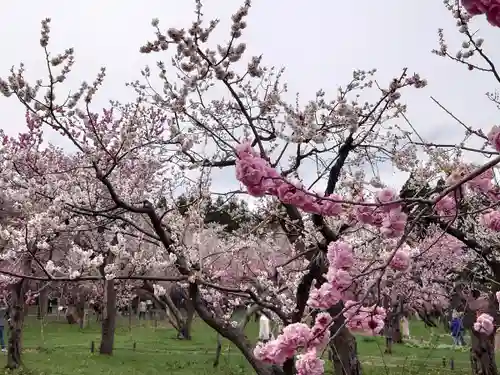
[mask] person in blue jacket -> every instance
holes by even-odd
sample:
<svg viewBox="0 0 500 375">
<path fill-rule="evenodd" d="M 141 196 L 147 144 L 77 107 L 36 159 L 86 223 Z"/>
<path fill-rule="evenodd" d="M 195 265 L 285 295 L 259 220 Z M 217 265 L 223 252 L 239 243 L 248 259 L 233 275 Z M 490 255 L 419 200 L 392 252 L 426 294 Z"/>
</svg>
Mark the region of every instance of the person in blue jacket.
<svg viewBox="0 0 500 375">
<path fill-rule="evenodd" d="M 454 343 L 454 345 L 461 346 L 465 346 L 464 333 L 463 319 L 461 315 L 459 313 L 455 312 L 454 312 L 452 321 L 451 322 L 451 333 Z"/>
</svg>

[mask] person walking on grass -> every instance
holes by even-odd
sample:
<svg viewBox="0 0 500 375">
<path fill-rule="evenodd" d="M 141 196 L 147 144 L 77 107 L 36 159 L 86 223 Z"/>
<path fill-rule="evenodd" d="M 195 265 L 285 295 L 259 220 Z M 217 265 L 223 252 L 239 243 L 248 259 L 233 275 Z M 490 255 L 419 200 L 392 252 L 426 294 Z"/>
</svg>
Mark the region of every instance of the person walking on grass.
<svg viewBox="0 0 500 375">
<path fill-rule="evenodd" d="M 5 344 L 4 333 L 5 322 L 7 317 L 8 310 L 8 306 L 4 298 L 2 298 L 0 308 L 0 344 L 1 350 L 2 352 L 6 352 L 6 348 Z"/>
<path fill-rule="evenodd" d="M 463 321 L 461 315 L 455 311 L 454 311 L 452 320 L 451 325 L 451 334 L 453 339 L 454 345 L 459 346 L 465 346 Z"/>
</svg>

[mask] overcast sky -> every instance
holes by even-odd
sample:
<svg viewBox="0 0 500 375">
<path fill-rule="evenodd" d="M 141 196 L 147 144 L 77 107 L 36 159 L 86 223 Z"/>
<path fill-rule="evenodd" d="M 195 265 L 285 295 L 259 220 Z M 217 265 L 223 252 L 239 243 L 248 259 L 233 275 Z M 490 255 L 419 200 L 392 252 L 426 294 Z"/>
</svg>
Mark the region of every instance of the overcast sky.
<svg viewBox="0 0 500 375">
<path fill-rule="evenodd" d="M 408 67 L 410 72 L 419 72 L 430 84 L 425 90 L 412 90 L 402 98 L 409 106 L 409 118 L 430 141 L 437 137 L 444 139 L 453 138 L 461 129 L 429 99 L 432 94 L 464 121 L 472 126 L 487 129 L 498 122 L 496 109 L 484 95 L 486 91 L 493 91 L 498 87 L 489 74 L 470 72 L 463 66 L 431 54 L 430 50 L 437 47 L 437 28 L 444 28 L 451 50 L 456 52 L 462 41 L 453 20 L 440 1 L 432 0 L 407 1 L 395 0 L 374 1 L 370 0 L 345 1 L 333 0 L 255 0 L 248 19 L 248 27 L 242 39 L 247 43 L 250 54 L 264 54 L 265 65 L 286 66 L 285 80 L 289 83 L 289 93 L 300 92 L 304 100 L 311 98 L 320 87 L 335 96 L 336 86 L 345 84 L 352 76 L 352 70 L 378 68 L 378 81 L 385 82 L 401 73 L 403 67 Z M 46 0 L 25 2 L 1 2 L 2 21 L 0 25 L 1 45 L 0 75 L 6 77 L 10 67 L 24 61 L 30 78 L 46 77 L 43 52 L 39 46 L 40 20 L 46 17 L 52 18 L 51 50 L 58 53 L 68 47 L 75 47 L 76 64 L 68 85 L 76 87 L 81 80 L 92 81 L 102 64 L 108 68 L 108 75 L 94 108 L 104 107 L 109 99 L 133 99 L 132 93 L 124 87 L 124 82 L 140 78 L 140 69 L 162 58 L 159 54 L 147 55 L 138 54 L 139 47 L 147 40 L 153 39 L 152 18 L 160 18 L 162 30 L 171 27 L 189 27 L 194 15 L 194 1 L 184 0 L 95 0 L 77 1 Z M 205 18 L 221 18 L 217 42 L 223 42 L 228 34 L 229 17 L 239 6 L 238 0 L 206 0 Z M 23 127 L 23 108 L 14 100 L 0 99 L 1 127 L 12 135 Z M 494 60 L 500 61 L 500 52 L 493 47 L 500 43 L 500 29 L 494 29 L 483 20 L 473 23 L 480 28 L 479 35 L 486 39 L 485 48 Z"/>
</svg>

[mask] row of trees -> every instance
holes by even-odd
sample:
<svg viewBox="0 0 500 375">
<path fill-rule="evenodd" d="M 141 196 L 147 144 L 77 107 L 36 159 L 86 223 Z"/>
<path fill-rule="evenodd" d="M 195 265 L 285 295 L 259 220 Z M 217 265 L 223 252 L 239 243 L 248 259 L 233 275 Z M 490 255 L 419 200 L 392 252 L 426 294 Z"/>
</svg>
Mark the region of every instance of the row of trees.
<svg viewBox="0 0 500 375">
<path fill-rule="evenodd" d="M 104 302 L 101 353 L 112 354 L 116 304 L 140 290 L 172 313 L 172 324 L 188 339 L 190 317 L 195 313 L 219 334 L 234 343 L 259 375 L 321 374 L 325 363 L 318 356 L 327 345 L 333 348 L 332 362 L 338 374 L 354 375 L 361 372 L 353 330 L 376 332 L 397 322 L 398 306 L 404 294 L 406 305 L 447 305 L 454 274 L 466 272 L 491 286 L 492 296 L 500 280 L 498 188 L 495 171 L 500 160 L 500 128 L 494 126 L 488 134 L 462 123 L 464 141 L 450 145 L 424 141 L 416 126 L 393 126 L 406 116 L 400 95 L 406 90 L 425 88 L 426 80 L 405 70 L 385 85 L 375 80 L 375 71 L 354 71 L 353 78 L 330 99 L 321 89 L 303 108 L 287 102 L 281 70 L 264 66 L 262 56 L 247 57 L 243 37 L 250 8 L 249 0 L 233 14 L 229 39 L 214 49 L 210 39 L 218 21 L 204 22 L 198 0 L 197 16 L 188 29 L 169 28 L 165 34 L 154 19 L 155 39 L 140 47 L 140 52 L 170 54 L 172 66 L 159 61 L 156 76 L 149 67 L 143 71 L 143 81 L 128 84 L 138 94 L 135 103 L 113 103 L 99 114 L 92 105 L 93 97 L 105 80 L 105 68 L 94 80 L 68 93 L 61 86 L 75 63 L 71 47 L 59 55 L 49 50 L 50 19 L 43 20 L 40 44 L 47 61 L 48 76 L 33 83 L 26 81 L 23 65 L 0 83 L 0 91 L 7 97 L 14 97 L 25 106 L 27 130 L 12 138 L 2 134 L 0 187 L 2 252 L 0 273 L 11 294 L 11 334 L 9 346 L 9 367 L 19 367 L 24 302 L 48 285 L 77 285 L 101 296 Z M 439 55 L 488 72 L 500 83 L 499 75 L 474 32 L 467 27 L 470 17 L 457 3 L 447 4 L 466 40 L 467 51 L 453 57 L 441 37 Z M 231 316 L 235 308 L 248 303 L 271 314 L 283 329 L 277 339 L 254 348 L 243 332 L 244 324 L 233 324 Z M 474 330 L 473 365 L 476 372 L 496 373 L 490 331 Z M 214 203 L 211 181 L 214 169 L 225 169 L 243 185 L 241 190 L 218 192 Z M 374 172 L 380 164 L 390 165 L 411 176 L 400 192 L 395 191 Z M 43 143 L 48 129 L 61 133 L 74 147 L 70 150 Z M 496 5 L 470 1 L 464 4 L 472 14 L 487 12 L 490 21 Z M 234 199 L 247 193 L 260 199 L 254 211 Z M 365 104 L 360 98 L 367 89 L 379 95 L 376 101 Z M 225 90 L 224 99 L 209 100 L 214 89 Z M 468 56 L 478 55 L 485 66 L 470 63 Z M 187 318 L 177 308 L 181 299 L 186 301 Z M 326 182 L 325 192 L 317 193 L 320 182 Z"/>
</svg>

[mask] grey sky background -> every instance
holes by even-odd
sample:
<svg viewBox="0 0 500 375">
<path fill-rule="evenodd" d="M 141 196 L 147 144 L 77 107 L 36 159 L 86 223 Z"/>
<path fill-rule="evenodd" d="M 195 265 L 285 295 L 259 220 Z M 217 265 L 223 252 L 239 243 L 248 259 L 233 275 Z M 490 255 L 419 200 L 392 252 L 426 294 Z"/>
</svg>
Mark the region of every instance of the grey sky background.
<svg viewBox="0 0 500 375">
<path fill-rule="evenodd" d="M 425 90 L 406 90 L 402 100 L 409 105 L 408 117 L 428 141 L 456 140 L 462 132 L 461 128 L 429 99 L 432 94 L 470 126 L 488 129 L 497 122 L 497 109 L 485 96 L 485 91 L 493 91 L 499 86 L 490 73 L 469 72 L 464 66 L 431 54 L 431 50 L 438 47 L 437 29 L 443 27 L 453 55 L 459 49 L 463 38 L 454 25 L 455 21 L 440 2 L 435 0 L 403 1 L 399 0 L 369 1 L 310 0 L 306 2 L 298 0 L 255 0 L 248 19 L 248 27 L 241 40 L 248 44 L 248 56 L 264 53 L 264 65 L 286 66 L 285 81 L 289 83 L 290 101 L 295 92 L 300 92 L 303 101 L 309 100 L 320 87 L 335 97 L 337 87 L 348 82 L 352 76 L 352 69 L 378 69 L 377 79 L 384 84 L 408 67 L 410 73 L 417 72 L 430 83 Z M 57 0 L 24 2 L 6 2 L 2 4 L 0 76 L 6 77 L 11 66 L 25 62 L 28 77 L 33 80 L 46 76 L 43 52 L 39 45 L 40 21 L 46 17 L 52 18 L 51 51 L 57 53 L 69 47 L 75 47 L 76 65 L 65 87 L 76 89 L 82 80 L 92 81 L 102 65 L 106 66 L 108 74 L 104 85 L 94 103 L 93 110 L 101 110 L 109 99 L 130 100 L 134 98 L 133 92 L 124 86 L 125 82 L 140 78 L 140 70 L 147 64 L 153 67 L 157 60 L 170 60 L 160 54 L 142 55 L 137 51 L 145 41 L 155 39 L 150 20 L 157 17 L 163 30 L 172 27 L 189 27 L 194 15 L 194 1 L 181 0 L 117 0 L 73 2 Z M 212 40 L 215 45 L 227 40 L 231 14 L 241 5 L 237 0 L 205 0 L 205 19 L 220 18 L 221 22 Z M 1 127 L 11 136 L 24 128 L 24 110 L 14 99 L 0 98 Z M 500 42 L 500 29 L 494 29 L 482 19 L 474 22 L 480 29 L 478 35 L 486 39 L 484 47 L 494 61 L 500 61 L 500 52 L 494 48 Z M 388 167 L 383 176 L 396 184 L 400 181 L 392 175 L 392 169 Z M 235 178 L 226 174 L 224 185 Z M 52 142 L 61 144 L 61 138 L 51 138 Z"/>
</svg>

